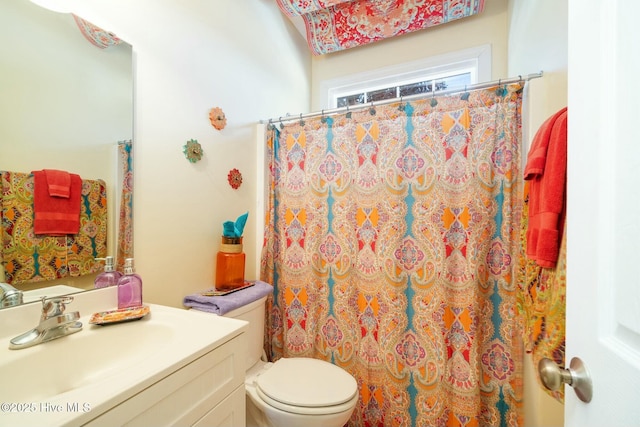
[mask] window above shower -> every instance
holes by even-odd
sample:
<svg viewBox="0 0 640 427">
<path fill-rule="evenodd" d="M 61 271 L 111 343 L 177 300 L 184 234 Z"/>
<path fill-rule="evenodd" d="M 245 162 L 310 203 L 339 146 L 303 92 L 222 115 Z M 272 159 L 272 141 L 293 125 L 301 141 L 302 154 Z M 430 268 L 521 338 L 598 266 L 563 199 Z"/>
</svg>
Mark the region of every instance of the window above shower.
<svg viewBox="0 0 640 427">
<path fill-rule="evenodd" d="M 334 107 L 342 107 L 384 100 L 421 94 L 437 93 L 448 89 L 459 87 L 464 87 L 475 83 L 472 78 L 473 72 L 471 70 L 455 75 L 444 75 L 435 77 L 429 76 L 422 77 L 419 82 L 401 82 L 391 87 L 375 88 L 365 91 L 356 91 L 356 93 L 340 96 L 336 96 L 334 102 Z"/>
<path fill-rule="evenodd" d="M 491 53 L 490 44 L 478 47 L 411 62 L 378 69 L 325 81 L 321 85 L 322 106 L 327 109 L 343 107 L 421 94 L 437 94 L 442 91 L 459 88 L 485 81 L 491 80 Z"/>
</svg>

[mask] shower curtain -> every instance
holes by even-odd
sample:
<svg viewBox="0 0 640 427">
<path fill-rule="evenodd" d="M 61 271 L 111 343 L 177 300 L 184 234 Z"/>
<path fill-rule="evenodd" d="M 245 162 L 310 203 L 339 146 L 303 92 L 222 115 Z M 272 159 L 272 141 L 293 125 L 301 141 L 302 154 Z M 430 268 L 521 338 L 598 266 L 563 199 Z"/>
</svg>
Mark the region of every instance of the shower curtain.
<svg viewBox="0 0 640 427">
<path fill-rule="evenodd" d="M 118 141 L 119 169 L 119 177 L 121 184 L 120 207 L 119 212 L 117 246 L 116 271 L 124 271 L 125 258 L 133 258 L 133 171 L 132 140 Z"/>
<path fill-rule="evenodd" d="M 522 82 L 459 94 L 384 105 L 337 115 L 270 125 L 266 136 L 270 160 L 269 200 L 261 265 L 261 279 L 274 285 L 274 296 L 268 300 L 266 350 L 271 360 L 286 357 L 314 357 L 343 367 L 357 379 L 360 400 L 348 424 L 354 426 L 522 426 L 522 324 L 516 309 L 516 279 L 522 197 L 520 162 Z"/>
</svg>

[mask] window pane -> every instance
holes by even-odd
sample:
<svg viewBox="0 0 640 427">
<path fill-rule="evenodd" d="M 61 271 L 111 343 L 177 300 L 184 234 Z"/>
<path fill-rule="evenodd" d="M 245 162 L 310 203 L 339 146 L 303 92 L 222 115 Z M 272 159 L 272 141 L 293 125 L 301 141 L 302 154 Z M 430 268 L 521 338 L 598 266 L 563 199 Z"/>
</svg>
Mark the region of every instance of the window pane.
<svg viewBox="0 0 640 427">
<path fill-rule="evenodd" d="M 432 86 L 430 81 L 424 81 L 422 82 L 414 83 L 400 86 L 400 96 L 407 96 L 414 95 L 431 92 Z"/>
<path fill-rule="evenodd" d="M 360 93 L 360 94 L 351 95 L 337 98 L 337 107 L 344 107 L 348 105 L 364 104 L 364 93 Z"/>
<path fill-rule="evenodd" d="M 436 80 L 435 83 L 435 90 L 436 92 L 445 90 L 448 88 L 449 88 L 447 81 L 447 79 L 443 79 L 439 80 Z"/>
<path fill-rule="evenodd" d="M 462 88 L 466 85 L 471 85 L 471 73 L 467 72 L 435 80 L 429 80 L 381 89 L 369 92 L 350 95 L 337 98 L 337 107 L 342 107 L 389 99 L 393 99 L 400 96 L 407 96 L 431 93 L 434 87 L 436 92 L 452 89 Z"/>
<path fill-rule="evenodd" d="M 444 78 L 436 81 L 436 91 L 448 89 L 454 89 L 459 87 L 461 88 L 465 86 L 471 84 L 471 73 L 465 73 L 461 74 Z"/>
<path fill-rule="evenodd" d="M 367 102 L 371 102 L 383 100 L 396 98 L 396 87 L 392 87 L 369 92 L 367 94 Z"/>
</svg>

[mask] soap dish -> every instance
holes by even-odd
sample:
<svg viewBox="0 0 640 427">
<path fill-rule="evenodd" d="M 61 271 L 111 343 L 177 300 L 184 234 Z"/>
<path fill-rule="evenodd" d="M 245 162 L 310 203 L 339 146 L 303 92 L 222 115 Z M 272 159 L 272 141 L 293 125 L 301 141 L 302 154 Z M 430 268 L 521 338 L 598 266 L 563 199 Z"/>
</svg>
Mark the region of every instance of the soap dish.
<svg viewBox="0 0 640 427">
<path fill-rule="evenodd" d="M 140 306 L 128 308 L 94 313 L 88 323 L 98 325 L 104 325 L 131 321 L 140 319 L 147 315 L 150 311 L 150 306 Z"/>
</svg>

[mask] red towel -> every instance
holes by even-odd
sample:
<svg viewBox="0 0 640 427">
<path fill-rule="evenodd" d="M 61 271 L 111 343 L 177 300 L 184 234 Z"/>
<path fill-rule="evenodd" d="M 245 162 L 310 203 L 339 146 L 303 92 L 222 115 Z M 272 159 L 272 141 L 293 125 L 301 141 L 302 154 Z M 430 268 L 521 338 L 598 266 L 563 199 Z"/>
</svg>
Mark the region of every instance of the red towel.
<svg viewBox="0 0 640 427">
<path fill-rule="evenodd" d="M 34 178 L 34 234 L 54 235 L 77 234 L 80 226 L 81 195 L 82 189 L 82 181 L 79 175 L 75 174 L 70 174 L 69 198 L 51 197 L 49 193 L 49 188 L 47 180 L 47 175 L 44 171 L 32 171 Z"/>
<path fill-rule="evenodd" d="M 527 231 L 527 256 L 542 267 L 551 268 L 555 267 L 557 261 L 564 224 L 566 184 L 567 150 L 567 126 L 568 112 L 566 106 L 546 120 L 537 132 L 529 152 L 524 174 L 524 180 L 530 180 L 529 203 L 529 225 Z"/>
<path fill-rule="evenodd" d="M 53 197 L 69 198 L 70 194 L 71 177 L 69 173 L 65 171 L 56 170 L 48 169 L 44 169 L 46 177 L 48 189 L 48 194 Z"/>
</svg>

